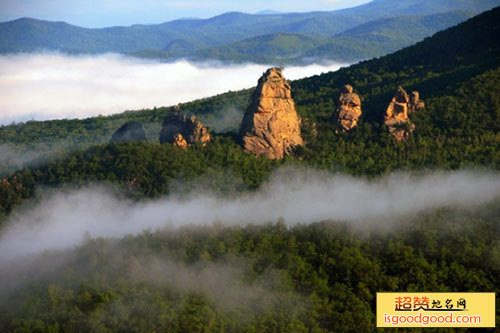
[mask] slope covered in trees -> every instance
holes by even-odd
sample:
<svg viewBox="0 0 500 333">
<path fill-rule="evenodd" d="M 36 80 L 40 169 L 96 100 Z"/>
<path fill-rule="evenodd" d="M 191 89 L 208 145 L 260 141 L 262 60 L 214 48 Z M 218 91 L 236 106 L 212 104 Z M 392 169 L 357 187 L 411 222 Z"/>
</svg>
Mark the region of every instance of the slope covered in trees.
<svg viewBox="0 0 500 333">
<path fill-rule="evenodd" d="M 23 268 L 23 261 L 13 265 L 1 281 L 9 281 L 8 277 L 17 277 L 16 284 L 22 284 L 21 292 L 12 293 L 7 302 L 0 303 L 0 331 L 145 331 L 194 332 L 217 331 L 260 332 L 339 332 L 352 331 L 375 332 L 375 298 L 378 291 L 493 292 L 500 293 L 499 273 L 500 231 L 496 217 L 500 214 L 497 204 L 469 212 L 442 209 L 425 213 L 399 224 L 392 232 L 353 229 L 347 224 L 331 221 L 288 228 L 282 223 L 241 227 L 184 227 L 177 231 L 144 232 L 138 236 L 121 239 L 90 239 L 82 246 L 68 252 L 56 251 L 36 257 L 38 263 L 60 263 L 32 269 Z M 440 329 L 452 333 L 455 329 Z"/>
</svg>

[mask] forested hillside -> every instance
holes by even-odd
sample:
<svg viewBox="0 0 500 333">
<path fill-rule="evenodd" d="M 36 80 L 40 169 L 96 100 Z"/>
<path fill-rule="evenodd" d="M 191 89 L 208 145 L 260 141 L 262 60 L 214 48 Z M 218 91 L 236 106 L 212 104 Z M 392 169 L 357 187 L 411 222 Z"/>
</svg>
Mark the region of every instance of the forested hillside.
<svg viewBox="0 0 500 333">
<path fill-rule="evenodd" d="M 22 291 L 10 296 L 9 302 L 0 303 L 0 331 L 143 331 L 196 332 L 219 331 L 258 332 L 339 332 L 352 331 L 375 332 L 375 298 L 378 291 L 496 292 L 498 303 L 500 264 L 500 231 L 497 218 L 500 213 L 498 204 L 467 213 L 446 209 L 425 213 L 400 223 L 391 233 L 353 229 L 347 224 L 331 221 L 288 228 L 282 223 L 260 226 L 232 227 L 185 227 L 176 232 L 169 231 L 145 232 L 138 236 L 121 239 L 90 239 L 82 246 L 71 251 L 46 253 L 35 258 L 40 265 L 35 269 L 26 269 L 22 260 L 7 267 L 6 275 L 0 277 L 3 286 L 12 278 L 16 278 L 14 285 L 23 285 Z M 452 332 L 457 330 L 449 328 L 439 331 Z"/>
<path fill-rule="evenodd" d="M 194 114 L 212 129 L 214 140 L 205 147 L 198 143 L 185 149 L 157 142 L 162 121 L 171 111 L 170 107 L 126 112 L 115 116 L 73 120 L 34 121 L 0 127 L 0 149 L 10 152 L 12 160 L 3 159 L 0 191 L 0 332 L 136 331 L 335 332 L 351 331 L 374 332 L 377 291 L 495 292 L 500 302 L 500 202 L 495 188 L 500 161 L 500 6 L 396 53 L 360 63 L 338 71 L 291 82 L 292 94 L 302 121 L 302 134 L 306 144 L 282 160 L 259 158 L 242 150 L 238 132 L 241 117 L 250 102 L 250 90 L 232 92 L 179 105 L 181 113 Z M 230 211 L 236 221 L 218 222 L 218 209 L 230 200 L 240 204 L 261 197 L 273 172 L 284 166 L 300 171 L 311 169 L 330 177 L 335 173 L 352 175 L 350 186 L 366 186 L 392 172 L 413 179 L 437 169 L 436 180 L 447 171 L 464 168 L 487 173 L 495 196 L 482 203 L 446 204 L 416 211 L 337 220 L 319 218 L 295 224 L 280 218 L 240 225 L 241 210 Z M 410 115 L 415 131 L 403 142 L 396 141 L 383 124 L 383 115 L 399 84 L 409 91 L 418 89 L 426 107 Z M 110 219 L 121 210 L 133 212 L 139 226 L 154 218 L 154 212 L 146 211 L 162 200 L 173 200 L 170 209 L 156 209 L 166 227 L 120 237 L 92 237 L 85 227 L 107 228 Z M 336 133 L 333 118 L 336 100 L 343 84 L 351 84 L 362 99 L 363 114 L 357 128 L 347 133 Z M 31 254 L 28 233 L 49 235 L 48 242 L 58 244 L 74 229 L 86 235 L 70 248 L 58 247 L 38 254 L 14 257 L 16 252 Z M 179 215 L 184 202 L 195 202 L 213 212 L 214 219 L 178 228 L 170 227 L 169 216 Z M 131 119 L 144 125 L 148 142 L 108 143 L 113 133 Z M 115 195 L 95 207 L 80 199 L 86 194 L 76 190 L 98 184 Z M 351 202 L 356 211 L 380 197 L 392 198 L 375 186 L 375 191 Z M 403 182 L 404 198 L 410 207 L 419 204 L 410 182 Z M 107 217 L 90 222 L 77 214 L 95 209 Z M 311 193 L 310 215 L 315 216 L 320 193 Z M 37 157 L 22 168 L 16 164 L 31 155 Z M 99 201 L 102 197 L 91 191 L 86 196 Z M 27 248 L 8 248 L 19 240 Z M 73 199 L 55 205 L 51 198 Z M 293 183 L 294 174 L 287 172 L 285 182 Z M 38 227 L 57 225 L 55 229 L 38 231 Z M 427 198 L 431 189 L 426 188 L 419 191 Z M 496 308 L 496 321 L 500 321 L 500 308 Z M 244 212 L 257 215 L 256 208 Z M 387 205 L 393 211 L 397 202 Z M 210 200 L 201 196 L 210 192 Z"/>
</svg>

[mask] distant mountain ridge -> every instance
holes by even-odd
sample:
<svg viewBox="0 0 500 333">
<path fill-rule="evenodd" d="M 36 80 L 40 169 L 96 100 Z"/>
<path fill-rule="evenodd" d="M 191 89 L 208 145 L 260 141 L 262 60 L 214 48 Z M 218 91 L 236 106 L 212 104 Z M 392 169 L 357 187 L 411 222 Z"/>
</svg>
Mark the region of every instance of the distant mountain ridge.
<svg viewBox="0 0 500 333">
<path fill-rule="evenodd" d="M 357 15 L 361 17 L 369 17 L 373 19 L 385 17 L 392 17 L 402 15 L 427 15 L 446 12 L 452 10 L 464 10 L 480 12 L 490 9 L 499 5 L 498 1 L 492 0 L 477 0 L 473 1 L 463 0 L 373 0 L 370 2 L 356 7 L 344 9 L 337 11 L 340 15 Z"/>
<path fill-rule="evenodd" d="M 173 59 L 181 57 L 205 57 L 223 60 L 228 55 L 218 56 L 221 47 L 231 52 L 234 61 L 283 61 L 296 61 L 297 55 L 306 54 L 311 57 L 322 57 L 326 54 L 333 60 L 347 60 L 352 61 L 382 55 L 411 44 L 439 30 L 453 25 L 498 4 L 498 0 L 397 0 L 376 0 L 362 6 L 330 12 L 288 13 L 268 13 L 255 15 L 238 12 L 230 12 L 207 19 L 181 19 L 154 25 L 134 25 L 127 27 L 112 27 L 96 29 L 83 28 L 63 22 L 51 22 L 27 18 L 23 18 L 8 22 L 0 23 L 0 53 L 33 52 L 49 50 L 70 53 L 88 53 L 92 54 L 112 52 L 164 59 Z M 277 39 L 275 48 L 286 53 L 280 57 L 273 57 L 260 50 L 259 37 L 266 41 L 269 35 L 287 35 L 300 35 L 297 54 L 283 48 L 282 39 Z M 248 59 L 249 55 L 238 52 L 239 45 L 234 43 L 252 44 L 254 59 Z M 381 40 L 373 36 L 381 36 L 381 24 L 386 24 L 385 35 L 390 28 L 393 33 L 386 39 Z M 411 22 L 415 26 L 410 26 L 404 16 L 420 17 Z M 263 44 L 265 51 L 269 49 L 269 44 Z M 320 49 L 310 48 L 311 43 Z M 411 30 L 417 30 L 417 37 Z M 435 14 L 445 15 L 440 17 Z"/>
<path fill-rule="evenodd" d="M 193 59 L 197 60 L 208 59 L 216 59 L 226 61 L 248 61 L 283 64 L 319 59 L 352 62 L 384 55 L 415 43 L 439 31 L 459 23 L 473 16 L 471 12 L 465 11 L 456 11 L 452 12 L 430 15 L 417 15 L 380 19 L 363 24 L 328 38 L 297 34 L 282 33 L 259 36 L 217 47 L 205 49 L 192 54 Z"/>
</svg>

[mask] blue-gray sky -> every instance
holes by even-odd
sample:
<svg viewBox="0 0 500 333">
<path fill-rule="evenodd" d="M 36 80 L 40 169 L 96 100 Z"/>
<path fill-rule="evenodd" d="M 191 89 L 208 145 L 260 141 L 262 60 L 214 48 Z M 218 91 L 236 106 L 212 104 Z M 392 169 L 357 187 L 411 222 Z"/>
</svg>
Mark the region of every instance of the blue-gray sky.
<svg viewBox="0 0 500 333">
<path fill-rule="evenodd" d="M 249 13 L 253 13 L 263 10 L 273 10 L 283 12 L 327 11 L 356 6 L 371 1 L 369 0 L 291 0 L 287 1 L 279 0 L 254 0 L 250 1 L 244 0 L 0 0 L 0 21 L 8 21 L 23 17 L 29 17 L 53 21 L 63 21 L 73 24 L 86 27 L 102 27 L 118 25 L 130 25 L 140 23 L 144 24 L 151 23 L 159 23 L 185 17 L 193 17 L 206 18 L 230 11 L 239 11 Z"/>
</svg>

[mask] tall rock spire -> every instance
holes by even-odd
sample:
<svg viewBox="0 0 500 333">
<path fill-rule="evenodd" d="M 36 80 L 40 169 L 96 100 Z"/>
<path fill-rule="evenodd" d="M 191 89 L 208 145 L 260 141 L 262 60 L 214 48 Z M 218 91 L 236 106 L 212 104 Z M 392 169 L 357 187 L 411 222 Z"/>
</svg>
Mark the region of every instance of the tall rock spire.
<svg viewBox="0 0 500 333">
<path fill-rule="evenodd" d="M 240 131 L 242 138 L 244 149 L 254 152 L 258 156 L 263 155 L 269 158 L 276 159 L 280 159 L 291 152 L 294 146 L 304 145 L 301 135 L 300 128 L 300 119 L 296 112 L 293 100 L 291 96 L 291 88 L 289 84 L 285 79 L 282 72 L 282 68 L 269 68 L 258 81 L 258 85 L 252 97 L 252 103 L 245 113 Z"/>
<path fill-rule="evenodd" d="M 339 130 L 344 131 L 348 131 L 352 129 L 357 126 L 359 118 L 362 114 L 360 96 L 353 92 L 353 87 L 350 85 L 344 85 L 341 89 L 341 93 L 337 102 L 337 107 L 335 111 L 335 119 L 337 123 Z"/>
</svg>

